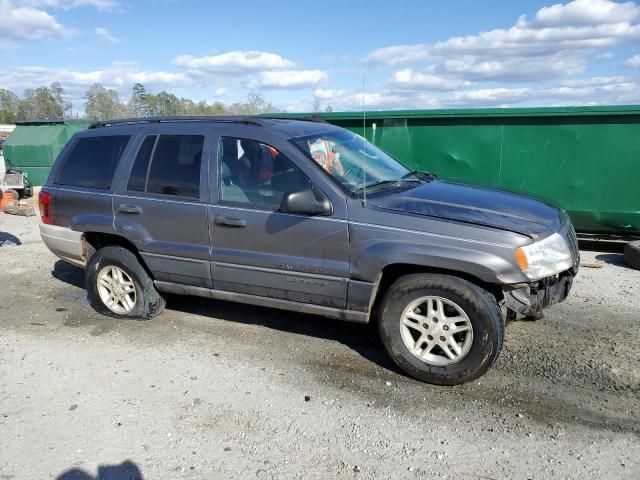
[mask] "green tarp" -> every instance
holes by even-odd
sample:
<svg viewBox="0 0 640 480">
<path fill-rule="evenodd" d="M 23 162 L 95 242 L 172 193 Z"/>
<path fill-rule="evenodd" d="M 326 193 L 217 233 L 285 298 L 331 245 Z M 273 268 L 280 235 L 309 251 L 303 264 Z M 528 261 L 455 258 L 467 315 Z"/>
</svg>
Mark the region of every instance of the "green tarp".
<svg viewBox="0 0 640 480">
<path fill-rule="evenodd" d="M 327 113 L 318 114 L 326 120 L 366 137 L 409 167 L 434 172 L 442 179 L 480 184 L 535 196 L 567 210 L 578 231 L 594 233 L 639 234 L 640 228 L 640 106 L 604 106 L 598 107 L 526 108 L 386 111 Z M 288 114 L 292 117 L 310 114 Z"/>
<path fill-rule="evenodd" d="M 88 128 L 91 122 L 81 121 L 66 121 L 64 122 L 42 122 L 22 123 L 17 125 L 15 130 L 8 138 L 4 144 L 4 154 L 6 163 L 23 171 L 32 185 L 39 186 L 45 183 L 51 166 L 67 141 L 77 132 Z"/>
</svg>

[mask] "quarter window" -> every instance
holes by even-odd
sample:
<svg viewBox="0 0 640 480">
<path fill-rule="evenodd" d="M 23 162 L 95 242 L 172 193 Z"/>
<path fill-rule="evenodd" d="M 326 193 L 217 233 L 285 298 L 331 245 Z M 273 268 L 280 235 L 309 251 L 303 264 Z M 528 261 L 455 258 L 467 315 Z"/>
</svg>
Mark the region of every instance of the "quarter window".
<svg viewBox="0 0 640 480">
<path fill-rule="evenodd" d="M 116 136 L 104 136 L 79 138 L 74 143 L 65 159 L 55 182 L 57 184 L 102 189 L 109 189 L 115 172 L 123 152 L 130 138 L 126 134 Z"/>
<path fill-rule="evenodd" d="M 218 148 L 219 166 L 219 200 L 225 202 L 239 203 L 272 210 L 278 210 L 283 196 L 286 192 L 302 190 L 310 187 L 310 182 L 308 178 L 294 163 L 272 146 L 253 140 L 231 137 L 221 137 Z"/>
<path fill-rule="evenodd" d="M 199 135 L 151 135 L 145 139 L 139 150 L 133 165 L 128 183 L 128 190 L 176 196 L 199 198 L 200 194 L 200 170 L 204 141 L 204 137 Z"/>
</svg>

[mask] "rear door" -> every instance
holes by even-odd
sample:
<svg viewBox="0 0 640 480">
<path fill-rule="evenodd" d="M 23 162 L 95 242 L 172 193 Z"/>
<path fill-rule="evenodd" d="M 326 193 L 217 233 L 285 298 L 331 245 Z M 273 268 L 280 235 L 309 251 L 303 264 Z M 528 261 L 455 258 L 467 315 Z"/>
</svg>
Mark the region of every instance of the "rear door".
<svg viewBox="0 0 640 480">
<path fill-rule="evenodd" d="M 250 133 L 253 129 L 229 126 L 215 139 L 217 156 L 212 173 L 212 203 L 209 216 L 212 234 L 212 274 L 214 289 L 340 308 L 345 308 L 349 268 L 348 259 L 348 229 L 345 201 L 320 185 L 315 185 L 330 198 L 334 206 L 334 215 L 323 217 L 284 213 L 279 211 L 280 200 L 286 191 L 302 189 L 312 184 L 309 175 L 293 159 L 298 150 L 287 142 L 269 141 L 267 136 L 258 132 Z"/>
<path fill-rule="evenodd" d="M 135 244 L 156 280 L 211 288 L 209 260 L 210 245 L 207 218 L 207 183 L 211 138 L 211 127 L 194 124 L 159 124 L 144 128 L 136 140 L 131 156 L 134 160 L 129 162 L 129 168 L 113 201 L 116 230 Z"/>
</svg>

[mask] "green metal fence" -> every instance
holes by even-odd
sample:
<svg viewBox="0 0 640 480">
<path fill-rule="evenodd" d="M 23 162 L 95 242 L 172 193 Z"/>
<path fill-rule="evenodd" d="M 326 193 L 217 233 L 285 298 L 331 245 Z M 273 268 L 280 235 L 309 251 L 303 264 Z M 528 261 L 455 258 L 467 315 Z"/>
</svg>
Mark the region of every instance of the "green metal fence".
<svg viewBox="0 0 640 480">
<path fill-rule="evenodd" d="M 32 185 L 39 186 L 45 183 L 50 169 L 58 154 L 68 140 L 78 131 L 85 130 L 91 122 L 81 121 L 65 121 L 63 122 L 38 122 L 20 123 L 4 144 L 4 155 L 7 163 L 20 169 L 25 173 Z"/>
<path fill-rule="evenodd" d="M 561 207 L 569 212 L 578 231 L 594 233 L 640 234 L 640 106 L 518 109 L 428 110 L 366 112 L 363 124 L 363 112 L 324 113 L 319 115 L 328 121 L 365 136 L 411 168 L 427 170 L 438 174 L 443 179 L 481 184 L 536 196 Z M 24 170 L 33 184 L 40 185 L 45 182 L 51 165 L 66 141 L 77 131 L 87 129 L 89 122 L 63 122 L 20 124 L 5 143 L 4 154 L 10 163 Z M 289 114 L 293 117 L 309 114 Z"/>
<path fill-rule="evenodd" d="M 411 168 L 431 171 L 443 179 L 481 184 L 536 196 L 568 210 L 578 231 L 594 233 L 640 233 L 640 106 L 596 107 L 399 111 L 365 112 L 364 136 Z M 325 120 L 363 135 L 363 112 L 358 112 L 318 114 Z"/>
</svg>

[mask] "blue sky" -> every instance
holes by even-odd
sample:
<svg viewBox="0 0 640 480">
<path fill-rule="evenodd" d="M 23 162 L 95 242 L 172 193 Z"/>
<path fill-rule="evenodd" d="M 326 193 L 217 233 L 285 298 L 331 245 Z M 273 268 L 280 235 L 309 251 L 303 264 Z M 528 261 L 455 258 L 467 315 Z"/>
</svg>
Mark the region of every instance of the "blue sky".
<svg viewBox="0 0 640 480">
<path fill-rule="evenodd" d="M 537 1 L 363 1 L 357 0 L 221 2 L 180 0 L 0 0 L 0 86 L 21 94 L 26 89 L 60 80 L 77 110 L 82 109 L 82 94 L 95 81 L 118 91 L 122 100 L 127 100 L 134 82 L 141 82 L 152 92 L 163 90 L 198 100 L 231 102 L 243 99 L 250 90 L 259 90 L 272 102 L 284 110 L 310 110 L 315 102 L 339 110 L 361 109 L 363 72 L 365 78 L 364 99 L 367 109 L 492 107 L 515 106 L 617 104 L 640 103 L 640 4 L 607 0 L 577 0 L 561 3 Z"/>
</svg>

